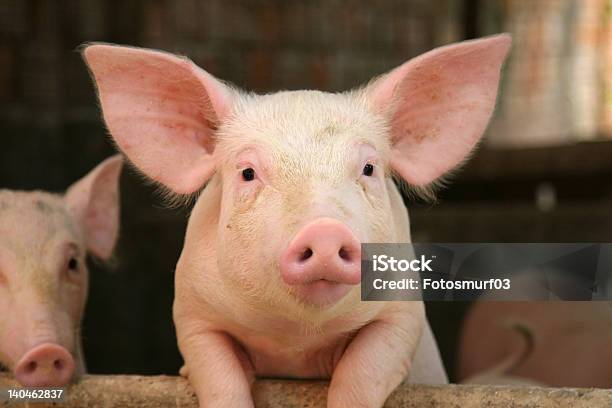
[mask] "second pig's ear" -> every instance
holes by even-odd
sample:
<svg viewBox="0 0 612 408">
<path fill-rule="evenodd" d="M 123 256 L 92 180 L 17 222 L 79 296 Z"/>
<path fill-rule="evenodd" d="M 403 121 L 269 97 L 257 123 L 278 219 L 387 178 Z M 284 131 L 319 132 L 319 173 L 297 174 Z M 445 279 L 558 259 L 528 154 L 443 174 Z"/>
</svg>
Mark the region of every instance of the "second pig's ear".
<svg viewBox="0 0 612 408">
<path fill-rule="evenodd" d="M 119 190 L 119 180 L 123 163 L 122 155 L 116 155 L 105 160 L 83 178 L 70 186 L 64 197 L 67 208 L 79 224 L 84 235 L 86 246 L 91 253 L 104 260 L 110 257 L 118 237 L 120 213 Z"/>
<path fill-rule="evenodd" d="M 220 122 L 230 110 L 232 90 L 187 59 L 159 51 L 101 44 L 95 44 L 84 48 L 83 55 L 97 86 L 98 95 L 106 125 L 116 143 L 134 165 L 149 177 L 179 194 L 189 194 L 199 189 L 214 174 L 215 166 L 213 158 L 214 134 Z"/>
<path fill-rule="evenodd" d="M 407 182 L 416 186 L 426 186 L 460 164 L 472 150 L 483 134 L 494 109 L 498 88 L 501 68 L 510 47 L 511 39 L 509 35 L 503 34 L 486 38 L 458 43 L 439 48 L 410 60 L 377 80 L 366 89 L 367 97 L 375 111 L 387 117 L 390 121 L 392 149 L 391 166 Z"/>
</svg>

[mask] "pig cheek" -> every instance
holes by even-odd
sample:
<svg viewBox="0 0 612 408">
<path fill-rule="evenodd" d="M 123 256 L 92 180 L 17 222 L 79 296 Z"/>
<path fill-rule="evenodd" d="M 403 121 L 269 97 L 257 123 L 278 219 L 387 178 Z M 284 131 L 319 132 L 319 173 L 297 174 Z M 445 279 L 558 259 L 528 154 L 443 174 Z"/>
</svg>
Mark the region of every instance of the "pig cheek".
<svg viewBox="0 0 612 408">
<path fill-rule="evenodd" d="M 372 208 L 367 212 L 365 219 L 370 220 L 369 225 L 369 233 L 371 237 L 371 242 L 377 242 L 381 243 L 390 242 L 394 242 L 397 240 L 397 236 L 391 215 L 391 209 L 387 206 L 382 207 Z"/>
<path fill-rule="evenodd" d="M 80 327 L 83 317 L 87 295 L 88 277 L 86 269 L 79 273 L 84 274 L 77 279 L 64 280 L 58 288 L 58 302 L 54 311 L 57 327 L 58 342 L 69 350 L 74 355 L 76 346 L 80 338 Z"/>
<path fill-rule="evenodd" d="M 6 314 L 2 314 L 0 317 L 0 371 L 3 371 L 3 369 L 8 369 L 10 362 L 7 353 L 6 349 L 6 345 L 8 341 L 8 333 L 9 331 L 7 327 Z M 5 311 L 9 310 L 9 296 L 7 287 L 0 286 L 0 310 Z"/>
<path fill-rule="evenodd" d="M 62 309 L 67 311 L 71 320 L 77 325 L 82 321 L 87 295 L 87 289 L 86 291 L 87 283 L 85 282 L 79 282 L 77 283 L 69 283 L 65 284 L 61 291 L 60 295 L 63 303 L 62 305 Z"/>
<path fill-rule="evenodd" d="M 361 204 L 359 221 L 359 228 L 362 232 L 362 242 L 391 242 L 395 240 L 396 236 L 394 229 L 392 218 L 391 207 L 387 192 L 384 184 L 376 182 L 362 183 L 361 186 L 358 199 Z"/>
<path fill-rule="evenodd" d="M 264 227 L 265 222 L 264 203 L 267 205 L 270 194 L 260 189 L 257 194 L 244 194 L 240 192 L 236 193 L 232 208 L 227 217 L 222 220 L 220 234 L 219 267 L 225 277 L 229 280 L 232 285 L 241 289 L 246 293 L 260 293 L 265 285 L 265 272 L 271 261 L 264 246 L 267 242 L 265 238 Z"/>
<path fill-rule="evenodd" d="M 11 341 L 11 332 L 15 333 L 10 327 L 10 316 L 14 315 L 14 313 L 7 313 L 14 309 L 14 296 L 11 291 L 11 288 L 5 276 L 0 276 L 0 372 L 3 368 L 8 369 L 11 365 L 11 360 L 9 357 L 10 354 L 8 348 Z"/>
<path fill-rule="evenodd" d="M 3 315 L 0 324 L 0 372 L 2 368 L 10 371 L 20 357 L 20 353 L 22 352 L 21 345 L 24 339 L 24 333 L 19 324 L 20 317 L 14 313 Z M 1 307 L 8 307 L 4 310 L 15 310 L 15 302 L 7 302 Z"/>
</svg>

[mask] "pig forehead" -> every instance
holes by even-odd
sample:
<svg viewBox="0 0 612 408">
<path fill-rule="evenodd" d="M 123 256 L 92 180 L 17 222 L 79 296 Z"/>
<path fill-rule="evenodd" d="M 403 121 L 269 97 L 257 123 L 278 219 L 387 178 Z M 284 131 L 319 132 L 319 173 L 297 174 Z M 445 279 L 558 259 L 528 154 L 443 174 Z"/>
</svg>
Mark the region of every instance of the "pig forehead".
<svg viewBox="0 0 612 408">
<path fill-rule="evenodd" d="M 299 155 L 320 154 L 313 146 L 327 150 L 336 148 L 342 150 L 354 142 L 365 142 L 384 152 L 388 151 L 389 143 L 387 135 L 387 128 L 383 119 L 373 113 L 368 109 L 364 99 L 357 93 L 334 94 L 317 91 L 287 91 L 266 95 L 253 95 L 243 98 L 237 106 L 233 120 L 221 131 L 220 140 L 236 148 L 249 144 L 261 144 L 287 152 L 293 150 Z"/>
<path fill-rule="evenodd" d="M 64 205 L 62 197 L 58 195 L 38 191 L 28 192 L 5 190 L 0 190 L 0 245 L 14 249 L 25 247 L 33 250 L 58 234 L 66 234 L 74 239 L 79 235 L 73 220 Z"/>
</svg>

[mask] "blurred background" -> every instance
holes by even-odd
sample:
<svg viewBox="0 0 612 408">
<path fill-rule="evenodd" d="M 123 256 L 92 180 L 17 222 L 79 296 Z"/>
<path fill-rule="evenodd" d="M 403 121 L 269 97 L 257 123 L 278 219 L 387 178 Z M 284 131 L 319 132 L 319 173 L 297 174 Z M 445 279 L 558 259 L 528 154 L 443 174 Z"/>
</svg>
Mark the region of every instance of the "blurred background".
<svg viewBox="0 0 612 408">
<path fill-rule="evenodd" d="M 263 92 L 284 89 L 316 88 L 334 92 L 352 88 L 431 48 L 451 42 L 505 31 L 513 33 L 514 47 L 504 71 L 497 111 L 485 140 L 468 165 L 439 196 L 436 204 L 408 200 L 415 242 L 547 242 L 612 241 L 612 0 L 314 0 L 306 2 L 291 0 L 0 0 L 0 188 L 61 191 L 114 151 L 102 124 L 92 85 L 77 49 L 83 42 L 100 41 L 156 48 L 187 55 L 208 71 L 243 88 Z M 86 359 L 91 373 L 176 374 L 182 362 L 176 348 L 171 313 L 174 268 L 181 246 L 189 209 L 167 210 L 155 192 L 128 169 L 122 179 L 122 233 L 114 266 L 92 265 L 90 297 L 83 329 Z M 450 376 L 454 378 L 457 334 L 467 305 L 459 303 L 433 303 L 426 306 Z"/>
</svg>

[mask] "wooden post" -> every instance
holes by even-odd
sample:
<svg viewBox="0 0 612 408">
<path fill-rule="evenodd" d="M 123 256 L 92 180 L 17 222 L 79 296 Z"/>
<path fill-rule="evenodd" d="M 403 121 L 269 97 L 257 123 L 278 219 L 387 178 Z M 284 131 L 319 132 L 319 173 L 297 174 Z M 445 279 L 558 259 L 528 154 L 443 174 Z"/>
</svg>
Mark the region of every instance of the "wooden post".
<svg viewBox="0 0 612 408">
<path fill-rule="evenodd" d="M 459 407 L 463 408 L 480 407 L 538 407 L 551 408 L 564 407 L 573 408 L 612 407 L 612 390 L 502 386 L 464 385 L 431 386 L 415 385 L 405 385 L 399 387 L 390 397 L 384 407 L 390 408 L 419 407 Z M 67 387 L 65 401 L 58 403 L 38 403 L 32 406 L 39 408 L 55 407 L 68 408 L 85 407 L 108 408 L 197 408 L 197 401 L 194 393 L 187 381 L 180 377 L 158 376 L 109 376 L 87 375 L 77 384 Z M 275 380 L 259 380 L 254 385 L 253 394 L 257 407 L 274 408 L 301 407 L 325 407 L 327 388 L 327 382 Z M 0 374 L 0 392 L 5 393 L 6 388 L 16 387 L 16 383 L 8 375 Z M 0 401 L 0 407 L 17 407 L 25 404 Z"/>
</svg>

